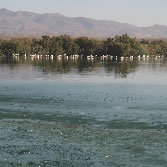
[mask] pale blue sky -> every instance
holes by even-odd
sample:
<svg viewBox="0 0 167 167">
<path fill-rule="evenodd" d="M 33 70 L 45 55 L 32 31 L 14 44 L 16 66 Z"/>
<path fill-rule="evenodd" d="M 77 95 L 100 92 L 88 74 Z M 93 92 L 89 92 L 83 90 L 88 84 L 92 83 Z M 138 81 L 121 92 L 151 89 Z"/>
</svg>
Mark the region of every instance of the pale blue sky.
<svg viewBox="0 0 167 167">
<path fill-rule="evenodd" d="M 141 26 L 146 26 L 150 25 L 157 24 L 167 25 L 167 0 L 0 0 L 0 8 L 5 8 L 16 11 L 20 10 L 36 12 L 43 13 L 49 12 L 50 13 L 60 13 L 66 16 L 73 17 L 81 16 L 84 17 L 88 17 L 97 19 L 101 19 L 117 21 L 136 25 Z"/>
</svg>

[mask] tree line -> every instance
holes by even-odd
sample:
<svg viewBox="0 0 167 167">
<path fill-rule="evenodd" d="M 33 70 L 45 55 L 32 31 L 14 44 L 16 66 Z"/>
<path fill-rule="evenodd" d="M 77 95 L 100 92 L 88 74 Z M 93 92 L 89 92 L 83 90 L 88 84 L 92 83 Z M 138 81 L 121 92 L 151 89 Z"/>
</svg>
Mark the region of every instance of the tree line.
<svg viewBox="0 0 167 167">
<path fill-rule="evenodd" d="M 118 35 L 113 38 L 108 38 L 104 40 L 96 39 L 92 39 L 87 37 L 83 37 L 73 38 L 70 35 L 51 36 L 46 35 L 39 39 L 35 38 L 31 39 L 32 38 L 15 38 L 8 40 L 0 40 L 0 55 L 11 56 L 14 54 L 25 55 L 23 54 L 31 55 L 29 54 L 50 55 L 63 55 L 65 54 L 69 56 L 72 55 L 85 55 L 83 56 L 95 55 L 99 56 L 104 55 L 109 55 L 121 57 L 122 56 L 129 56 L 134 55 L 132 56 L 145 55 L 162 55 L 167 56 L 167 43 L 161 40 L 157 41 L 150 42 L 144 39 L 139 42 L 136 38 L 132 38 L 125 34 L 124 35 L 118 36 Z"/>
</svg>

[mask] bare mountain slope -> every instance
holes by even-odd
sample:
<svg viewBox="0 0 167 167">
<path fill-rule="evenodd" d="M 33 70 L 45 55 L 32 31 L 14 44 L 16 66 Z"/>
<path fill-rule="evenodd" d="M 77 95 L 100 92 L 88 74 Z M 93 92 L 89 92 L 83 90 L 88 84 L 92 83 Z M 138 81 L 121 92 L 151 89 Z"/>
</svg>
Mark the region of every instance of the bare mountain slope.
<svg viewBox="0 0 167 167">
<path fill-rule="evenodd" d="M 53 14 L 48 13 L 44 14 L 40 14 L 36 13 L 20 11 L 18 12 L 14 12 L 3 8 L 4 9 L 0 9 L 0 34 L 11 35 L 22 35 L 26 36 L 31 35 L 45 35 L 43 34 L 54 35 L 67 34 L 75 36 L 79 36 L 100 37 L 106 37 L 124 34 L 127 33 L 131 36 L 137 37 L 162 38 L 160 37 L 167 38 L 167 26 L 157 25 L 152 26 L 148 27 L 138 27 L 131 25 L 112 21 L 98 20 L 88 18 L 76 17 L 77 18 L 66 17 L 57 13 Z"/>
</svg>

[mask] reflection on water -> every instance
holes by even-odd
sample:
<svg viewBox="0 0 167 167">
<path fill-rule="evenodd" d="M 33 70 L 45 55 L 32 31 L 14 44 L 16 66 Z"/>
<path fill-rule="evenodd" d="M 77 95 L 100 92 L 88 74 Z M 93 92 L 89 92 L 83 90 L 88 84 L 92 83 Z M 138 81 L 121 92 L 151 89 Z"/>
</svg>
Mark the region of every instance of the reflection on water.
<svg viewBox="0 0 167 167">
<path fill-rule="evenodd" d="M 84 76 L 88 77 L 90 76 L 94 77 L 101 76 L 110 76 L 114 78 L 127 78 L 129 74 L 134 76 L 134 80 L 137 75 L 141 74 L 139 72 L 143 71 L 143 73 L 151 73 L 158 70 L 162 72 L 166 72 L 167 59 L 163 58 L 136 58 L 132 59 L 128 58 L 123 59 L 99 58 L 98 57 L 91 59 L 80 57 L 70 58 L 64 57 L 58 58 L 60 57 L 44 57 L 46 58 L 38 57 L 16 57 L 10 58 L 8 57 L 4 58 L 0 57 L 0 74 L 1 78 L 12 79 L 16 78 L 25 79 L 37 79 L 41 78 L 54 79 L 58 78 L 62 76 L 69 76 L 73 75 L 78 76 L 82 78 Z"/>
<path fill-rule="evenodd" d="M 167 161 L 167 126 L 166 122 L 167 118 L 167 79 L 166 75 L 167 69 L 167 59 L 163 58 L 139 58 L 132 59 L 128 58 L 123 60 L 116 59 L 100 58 L 89 59 L 85 58 L 38 58 L 26 57 L 4 58 L 0 57 L 0 122 L 1 126 L 0 131 L 0 166 L 10 166 L 31 167 L 44 166 L 51 167 L 55 166 L 66 167 L 72 166 L 77 167 L 98 167 L 133 166 L 166 167 Z"/>
</svg>

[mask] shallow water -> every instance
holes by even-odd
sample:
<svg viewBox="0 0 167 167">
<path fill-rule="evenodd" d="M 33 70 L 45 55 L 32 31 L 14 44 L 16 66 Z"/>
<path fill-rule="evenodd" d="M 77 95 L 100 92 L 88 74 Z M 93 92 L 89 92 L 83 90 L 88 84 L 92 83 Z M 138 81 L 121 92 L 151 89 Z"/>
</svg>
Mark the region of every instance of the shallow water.
<svg viewBox="0 0 167 167">
<path fill-rule="evenodd" d="M 0 58 L 0 121 L 1 125 L 0 132 L 0 166 L 4 167 L 7 166 L 45 166 L 49 167 L 54 166 L 95 166 L 99 167 L 104 166 L 121 166 L 153 167 L 166 166 L 167 162 L 167 89 L 166 85 L 167 59 L 163 58 L 156 59 L 154 58 L 127 60 L 122 61 L 97 58 L 93 60 L 81 59 L 39 59 L 14 59 Z"/>
</svg>

